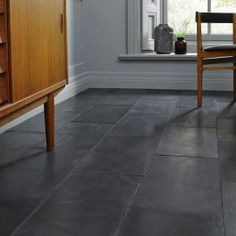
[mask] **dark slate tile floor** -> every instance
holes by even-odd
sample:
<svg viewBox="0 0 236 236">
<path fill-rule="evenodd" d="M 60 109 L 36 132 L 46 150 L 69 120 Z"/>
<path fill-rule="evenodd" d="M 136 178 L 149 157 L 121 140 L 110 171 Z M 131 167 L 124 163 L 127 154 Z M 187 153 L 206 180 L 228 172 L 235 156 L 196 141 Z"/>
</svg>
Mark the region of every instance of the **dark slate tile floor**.
<svg viewBox="0 0 236 236">
<path fill-rule="evenodd" d="M 47 154 L 45 147 L 43 113 L 0 135 L 0 236 L 7 236 L 136 236 L 236 236 L 236 135 L 235 106 L 230 99 L 230 93 L 206 93 L 204 97 L 204 106 L 197 110 L 195 93 L 190 91 L 128 90 L 110 89 L 90 89 L 56 106 L 56 150 Z"/>
</svg>

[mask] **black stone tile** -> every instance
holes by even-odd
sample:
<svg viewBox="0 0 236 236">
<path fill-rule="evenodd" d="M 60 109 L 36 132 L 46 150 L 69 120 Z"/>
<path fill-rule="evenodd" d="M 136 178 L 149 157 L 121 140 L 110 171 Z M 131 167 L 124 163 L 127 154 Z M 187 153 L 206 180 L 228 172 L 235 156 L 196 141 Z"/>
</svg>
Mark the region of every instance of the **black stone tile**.
<svg viewBox="0 0 236 236">
<path fill-rule="evenodd" d="M 73 236 L 77 235 L 86 236 L 95 236 L 113 235 L 119 226 L 120 223 L 124 217 L 126 209 L 122 204 L 116 204 L 106 203 L 95 206 L 93 209 L 87 206 L 87 208 L 78 203 L 71 204 L 67 203 L 61 203 L 57 205 L 47 205 L 30 220 L 16 233 L 13 235 L 20 236 L 26 236 L 30 235 L 37 236 L 45 236 L 49 235 L 64 236 Z"/>
<path fill-rule="evenodd" d="M 161 133 L 167 122 L 168 118 L 168 117 L 163 115 L 149 114 L 141 114 L 133 112 L 131 112 L 117 125 L 111 133 L 113 135 L 123 136 L 127 136 L 152 137 L 160 137 Z"/>
<path fill-rule="evenodd" d="M 98 104 L 116 105 L 120 105 L 131 106 L 135 104 L 139 99 L 141 96 L 142 95 L 131 94 L 133 95 L 128 94 L 116 93 L 108 95 L 107 95 L 103 97 L 103 98 L 98 101 Z"/>
<path fill-rule="evenodd" d="M 66 126 L 62 128 L 62 132 L 60 129 L 59 132 L 58 137 L 56 145 L 56 148 L 63 150 L 64 150 L 64 152 L 69 154 L 72 153 L 76 156 L 82 158 L 101 140 L 106 133 L 111 129 L 112 125 L 108 124 L 89 124 L 83 123 L 71 122 Z"/>
<path fill-rule="evenodd" d="M 44 113 L 40 113 L 40 114 L 16 126 L 9 130 L 11 132 L 45 132 Z M 77 116 L 80 114 L 76 111 L 57 111 L 55 115 L 55 126 L 56 130 L 57 130 L 61 128 L 67 124 Z"/>
<path fill-rule="evenodd" d="M 232 211 L 232 210 L 236 211 L 236 200 L 235 202 L 236 194 L 236 162 L 235 162 L 226 161 L 222 162 L 222 177 L 223 175 L 222 182 L 223 198 L 223 202 L 224 210 L 228 211 Z"/>
<path fill-rule="evenodd" d="M 221 162 L 222 173 L 223 181 L 223 182 L 234 183 L 236 184 L 236 162 L 232 161 L 225 161 Z"/>
<path fill-rule="evenodd" d="M 115 92 L 115 94 L 131 95 L 142 95 L 146 94 L 147 91 L 144 89 L 117 89 Z"/>
<path fill-rule="evenodd" d="M 82 113 L 89 109 L 89 108 L 95 104 L 96 104 L 99 99 L 96 97 L 95 97 L 77 96 L 75 97 L 74 97 L 62 102 L 56 106 L 56 109 L 59 111 L 73 111 L 77 113 L 78 114 Z"/>
<path fill-rule="evenodd" d="M 178 108 L 187 108 L 185 107 L 192 108 L 197 108 L 197 94 L 196 96 L 186 95 L 181 95 L 179 99 L 176 106 Z M 203 96 L 203 100 L 202 107 L 205 108 L 211 108 L 211 109 L 215 107 L 215 101 L 216 101 L 215 97 L 211 96 Z"/>
<path fill-rule="evenodd" d="M 229 211 L 236 211 L 236 204 L 235 200 L 236 196 L 236 183 L 228 182 L 223 182 L 222 186 L 223 192 L 223 202 L 224 210 Z"/>
<path fill-rule="evenodd" d="M 58 235 L 78 235 L 95 236 L 113 235 L 119 227 L 122 220 L 125 216 L 127 210 L 134 193 L 135 193 L 138 183 L 137 178 L 110 176 L 90 176 L 76 175 L 68 179 L 40 209 L 33 216 L 19 231 L 16 235 L 42 235 L 38 232 L 49 232 L 54 236 L 61 229 L 62 233 Z"/>
<path fill-rule="evenodd" d="M 228 161 L 236 161 L 236 154 L 235 156 L 236 150 L 236 142 L 218 142 L 218 147 L 219 157 L 221 160 Z"/>
<path fill-rule="evenodd" d="M 78 168 L 77 172 L 88 173 L 118 174 L 141 175 L 145 174 L 147 167 L 157 145 L 156 141 L 150 138 L 142 137 L 131 137 L 111 136 L 107 136 L 96 148 L 89 156 L 86 160 L 84 164 Z"/>
<path fill-rule="evenodd" d="M 216 104 L 217 112 L 217 116 L 220 118 L 236 118 L 236 106 L 234 102 L 217 102 Z"/>
<path fill-rule="evenodd" d="M 50 153 L 46 153 L 35 155 L 30 158 L 2 169 L 0 169 L 0 181 L 1 189 L 0 196 L 35 199 L 42 200 L 54 189 L 56 185 L 60 183 L 67 174 L 74 168 L 77 163 L 78 157 L 63 150 L 58 149 L 55 151 Z"/>
<path fill-rule="evenodd" d="M 35 200 L 29 199 L 16 199 L 4 198 L 0 197 L 0 235 L 3 236 L 8 236 L 13 232 L 15 228 L 19 226 L 28 215 L 36 208 L 39 203 L 40 202 Z"/>
<path fill-rule="evenodd" d="M 207 128 L 173 127 L 167 127 L 163 133 L 157 149 L 156 153 L 160 155 L 183 156 L 193 157 L 216 158 L 218 158 L 217 145 L 216 130 L 211 128 Z"/>
<path fill-rule="evenodd" d="M 200 109 L 182 108 L 176 108 L 172 115 L 171 116 L 168 123 L 169 126 L 177 126 L 196 127 L 204 127 L 215 128 L 216 126 L 216 119 L 215 110 L 213 109 Z"/>
<path fill-rule="evenodd" d="M 141 113 L 153 113 L 161 115 L 170 115 L 170 114 L 174 109 L 176 105 L 176 100 L 174 99 L 175 100 L 169 99 L 171 100 L 165 99 L 155 99 L 147 97 L 145 97 L 145 96 L 141 98 L 133 108 L 132 106 L 132 111 L 138 112 Z"/>
<path fill-rule="evenodd" d="M 212 214 L 219 214 L 221 211 L 221 199 L 219 170 L 218 161 L 211 159 L 188 158 L 180 157 L 177 158 L 173 157 L 160 157 L 152 159 L 149 168 L 140 186 L 134 201 L 134 206 L 149 207 L 161 210 L 166 210 L 189 213 Z"/>
<path fill-rule="evenodd" d="M 228 91 L 223 91 L 219 92 L 215 92 L 216 100 L 218 102 L 232 102 L 233 100 L 233 93 Z"/>
<path fill-rule="evenodd" d="M 68 179 L 64 182 L 62 186 L 55 191 L 52 197 L 48 199 L 47 204 L 70 203 L 77 203 L 89 208 L 98 204 L 106 202 L 115 203 L 122 203 L 128 205 L 132 200 L 137 189 L 138 185 L 140 181 L 140 177 L 136 176 L 120 175 L 115 175 L 85 174 L 80 174 L 73 172 L 74 174 Z"/>
<path fill-rule="evenodd" d="M 106 133 L 110 129 L 110 125 L 86 124 L 74 123 L 70 123 L 65 129 L 63 133 L 57 135 L 55 151 L 48 153 L 44 147 L 40 148 L 40 144 L 38 145 L 38 149 L 28 156 L 24 156 L 25 161 L 20 161 L 7 167 L 7 168 L 0 169 L 0 180 L 1 190 L 0 195 L 23 197 L 38 199 L 44 199 L 52 190 L 75 166 L 79 166 L 82 161 L 86 156 L 86 155 Z M 10 155 L 10 151 L 5 153 L 6 157 Z M 21 150 L 20 146 L 18 150 Z M 28 151 L 29 148 L 25 149 Z M 18 148 L 16 152 L 17 154 Z"/>
<path fill-rule="evenodd" d="M 105 105 L 96 105 L 94 106 L 86 112 L 72 121 L 75 121 L 73 122 L 90 123 L 110 124 L 113 124 L 120 120 L 127 112 L 129 110 L 130 106 L 125 106 Z"/>
<path fill-rule="evenodd" d="M 236 120 L 234 119 L 218 119 L 217 122 L 217 136 L 219 141 L 222 142 L 236 142 Z"/>
<path fill-rule="evenodd" d="M 120 231 L 119 236 L 183 236 L 223 236 L 223 226 L 222 217 L 219 215 L 207 215 L 186 213 L 165 211 L 158 211 L 154 209 L 132 207 Z"/>
<path fill-rule="evenodd" d="M 150 100 L 154 102 L 164 102 L 173 101 L 177 102 L 181 93 L 180 91 L 169 91 L 153 90 L 149 90 L 146 95 L 145 94 L 142 98 L 142 100 Z"/>
<path fill-rule="evenodd" d="M 224 214 L 224 220 L 225 232 L 225 236 L 235 236 L 236 234 L 236 212 L 234 211 L 225 211 Z"/>
<path fill-rule="evenodd" d="M 44 134 L 38 133 L 26 133 L 12 132 L 8 132 L 0 135 L 0 167 L 5 166 L 11 163 L 32 157 L 38 154 L 46 151 L 45 136 Z"/>
</svg>

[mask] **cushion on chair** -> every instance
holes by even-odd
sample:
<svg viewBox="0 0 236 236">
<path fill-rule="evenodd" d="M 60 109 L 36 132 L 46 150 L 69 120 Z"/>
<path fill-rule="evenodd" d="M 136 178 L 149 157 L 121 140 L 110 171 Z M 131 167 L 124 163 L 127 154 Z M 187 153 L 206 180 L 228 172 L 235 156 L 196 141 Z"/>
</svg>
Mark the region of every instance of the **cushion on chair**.
<svg viewBox="0 0 236 236">
<path fill-rule="evenodd" d="M 233 45 L 222 45 L 209 47 L 204 49 L 206 51 L 225 51 L 236 50 L 236 44 L 231 44 Z"/>
</svg>

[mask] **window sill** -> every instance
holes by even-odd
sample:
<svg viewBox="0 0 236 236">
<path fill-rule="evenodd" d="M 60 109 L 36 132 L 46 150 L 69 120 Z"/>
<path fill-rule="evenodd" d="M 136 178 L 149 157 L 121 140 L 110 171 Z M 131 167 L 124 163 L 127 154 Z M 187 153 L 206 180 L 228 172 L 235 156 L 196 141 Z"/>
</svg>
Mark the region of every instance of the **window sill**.
<svg viewBox="0 0 236 236">
<path fill-rule="evenodd" d="M 188 53 L 184 55 L 177 55 L 173 53 L 169 54 L 165 54 L 147 53 L 141 53 L 137 54 L 123 54 L 119 55 L 119 60 L 124 61 L 196 61 L 197 59 L 197 54 L 195 53 Z"/>
</svg>

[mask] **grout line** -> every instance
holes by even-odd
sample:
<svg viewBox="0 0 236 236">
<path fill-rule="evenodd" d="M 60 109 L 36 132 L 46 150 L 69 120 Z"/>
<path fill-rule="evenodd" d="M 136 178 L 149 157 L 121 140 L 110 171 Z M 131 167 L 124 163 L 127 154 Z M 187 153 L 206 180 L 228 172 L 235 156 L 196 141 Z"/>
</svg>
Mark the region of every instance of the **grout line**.
<svg viewBox="0 0 236 236">
<path fill-rule="evenodd" d="M 220 142 L 217 135 L 217 148 L 218 158 L 219 174 L 219 185 L 221 200 L 220 198 L 221 202 L 221 209 L 222 219 L 223 235 L 227 236 L 226 235 L 225 221 L 224 206 L 223 189 L 223 167 L 221 165 L 221 161 L 219 153 L 219 144 Z M 216 136 L 218 132 L 218 127 L 216 127 Z"/>
</svg>

